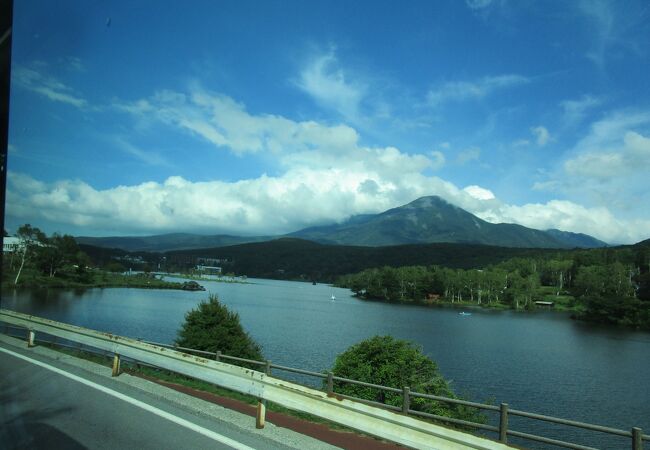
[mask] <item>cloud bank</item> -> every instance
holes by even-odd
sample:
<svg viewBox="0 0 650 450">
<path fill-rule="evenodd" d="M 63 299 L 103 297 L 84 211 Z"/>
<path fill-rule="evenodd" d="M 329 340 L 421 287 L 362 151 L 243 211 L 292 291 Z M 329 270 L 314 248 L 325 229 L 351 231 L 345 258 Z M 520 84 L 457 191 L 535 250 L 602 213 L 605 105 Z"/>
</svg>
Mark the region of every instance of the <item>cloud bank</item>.
<svg viewBox="0 0 650 450">
<path fill-rule="evenodd" d="M 7 212 L 15 221 L 45 220 L 73 230 L 92 230 L 97 234 L 148 234 L 179 231 L 249 235 L 271 235 L 287 233 L 309 226 L 340 222 L 355 214 L 376 213 L 410 202 L 421 196 L 436 195 L 492 223 L 509 222 L 539 229 L 555 228 L 590 234 L 609 243 L 632 243 L 646 238 L 650 222 L 632 217 L 626 220 L 617 219 L 601 200 L 591 208 L 567 199 L 513 206 L 504 202 L 488 189 L 474 184 L 465 187 L 457 186 L 431 173 L 444 167 L 446 160 L 444 152 L 408 153 L 398 148 L 363 145 L 358 132 L 346 124 L 325 124 L 314 121 L 297 121 L 278 115 L 249 113 L 243 104 L 224 94 L 207 90 L 196 84 L 185 92 L 164 90 L 134 101 L 116 103 L 111 107 L 135 120 L 165 126 L 212 144 L 215 152 L 224 151 L 236 155 L 272 156 L 278 168 L 276 176 L 263 175 L 232 182 L 219 180 L 196 182 L 172 175 L 162 183 L 150 182 L 100 190 L 80 180 L 62 180 L 52 183 L 44 183 L 24 173 L 8 172 Z M 619 113 L 592 125 L 590 131 L 569 154 L 555 175 L 534 187 L 553 190 L 574 198 L 587 192 L 592 196 L 609 196 L 608 201 L 625 200 L 624 192 L 647 193 L 647 174 L 650 170 L 650 140 L 643 128 L 650 124 L 650 115 L 645 113 Z M 480 87 L 453 88 L 451 96 L 481 96 L 496 88 L 520 82 L 518 78 L 489 80 Z M 118 148 L 139 159 L 162 166 L 170 164 L 156 154 L 118 140 Z M 477 147 L 470 147 L 456 154 L 456 165 L 478 164 L 482 151 Z M 546 127 L 538 126 L 530 129 L 538 146 L 544 146 L 552 139 Z"/>
</svg>

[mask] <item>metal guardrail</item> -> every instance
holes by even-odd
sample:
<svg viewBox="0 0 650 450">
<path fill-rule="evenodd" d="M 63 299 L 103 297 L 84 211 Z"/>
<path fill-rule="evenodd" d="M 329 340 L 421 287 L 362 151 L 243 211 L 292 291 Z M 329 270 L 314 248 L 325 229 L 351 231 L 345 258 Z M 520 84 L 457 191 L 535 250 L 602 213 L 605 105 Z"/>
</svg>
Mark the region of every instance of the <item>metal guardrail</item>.
<svg viewBox="0 0 650 450">
<path fill-rule="evenodd" d="M 566 448 L 581 450 L 594 450 L 594 448 L 574 443 L 509 429 L 508 424 L 510 416 L 516 416 L 589 430 L 629 438 L 632 450 L 643 450 L 643 441 L 650 441 L 650 435 L 643 434 L 640 428 L 634 427 L 629 431 L 533 413 L 509 408 L 508 404 L 502 403 L 498 406 L 414 392 L 407 387 L 401 389 L 354 380 L 336 376 L 331 372 L 323 373 L 274 364 L 270 361 L 260 361 L 226 355 L 218 351 L 212 352 L 141 340 L 135 340 L 109 335 L 116 339 L 135 342 L 166 349 L 185 352 L 214 358 L 214 362 L 232 361 L 264 367 L 264 373 L 247 370 L 245 372 L 266 375 L 268 380 L 274 369 L 315 377 L 325 380 L 327 398 L 333 398 L 340 402 L 346 400 L 384 410 L 400 413 L 401 417 L 410 415 L 438 421 L 497 433 L 499 442 L 507 444 L 509 436 L 525 439 Z M 472 422 L 410 409 L 410 401 L 413 397 L 466 406 L 482 410 L 499 413 L 498 426 Z M 334 391 L 334 381 L 353 384 L 402 395 L 402 403 L 401 407 L 340 394 Z M 25 323 L 21 323 L 23 329 L 33 329 L 26 318 L 53 323 L 66 327 L 88 331 L 102 335 L 107 334 L 98 332 L 4 310 L 0 310 L 0 321 L 5 321 L 6 316 L 21 316 Z M 314 413 L 312 414 L 350 426 L 350 424 Z M 311 391 L 323 393 L 301 385 L 291 384 Z M 307 412 L 299 408 L 293 408 L 277 400 L 271 400 L 297 410 Z M 150 365 L 155 367 L 168 368 L 155 363 Z M 357 428 L 370 434 L 378 434 L 370 431 Z M 184 373 L 195 378 L 202 379 L 198 376 Z M 238 391 L 256 395 L 254 392 Z M 220 385 L 235 390 L 238 388 Z M 466 448 L 485 448 L 483 447 L 462 447 Z M 136 358 L 130 358 L 137 362 Z M 282 381 L 287 386 L 286 381 Z"/>
<path fill-rule="evenodd" d="M 510 448 L 501 443 L 430 423 L 396 412 L 344 398 L 270 376 L 266 373 L 177 351 L 171 348 L 155 345 L 132 339 L 5 310 L 0 310 L 0 321 L 27 329 L 27 344 L 32 347 L 37 333 L 42 333 L 75 342 L 113 354 L 113 374 L 118 375 L 120 358 L 125 356 L 132 359 L 259 398 L 256 426 L 263 427 L 266 400 L 294 410 L 314 415 L 381 438 L 414 448 L 429 449 L 459 449 L 504 450 Z M 271 370 L 268 362 L 256 362 L 264 365 L 266 370 Z"/>
<path fill-rule="evenodd" d="M 404 413 L 457 425 L 498 433 L 500 442 L 507 443 L 507 436 L 511 436 L 570 449 L 583 450 L 597 450 L 593 447 L 513 430 L 508 428 L 509 416 L 516 416 L 594 431 L 632 439 L 631 448 L 635 450 L 643 450 L 643 441 L 650 441 L 650 435 L 643 434 L 641 428 L 635 427 L 629 431 L 528 412 L 509 408 L 508 404 L 502 403 L 498 406 L 427 394 L 411 392 L 407 386 L 401 389 L 335 376 L 330 372 L 322 373 L 272 364 L 270 361 L 257 361 L 223 355 L 219 352 L 209 352 L 171 345 L 157 343 L 168 347 L 213 357 L 217 360 L 226 359 L 266 366 L 272 368 L 327 379 L 327 393 L 333 395 L 333 381 L 358 385 L 388 392 L 402 394 L 402 408 L 395 406 L 341 394 L 336 394 L 337 396 L 394 411 L 400 411 Z M 409 407 L 411 397 L 418 397 L 453 404 L 467 406 L 486 411 L 499 412 L 499 426 L 495 426 L 442 416 L 411 409 Z"/>
</svg>

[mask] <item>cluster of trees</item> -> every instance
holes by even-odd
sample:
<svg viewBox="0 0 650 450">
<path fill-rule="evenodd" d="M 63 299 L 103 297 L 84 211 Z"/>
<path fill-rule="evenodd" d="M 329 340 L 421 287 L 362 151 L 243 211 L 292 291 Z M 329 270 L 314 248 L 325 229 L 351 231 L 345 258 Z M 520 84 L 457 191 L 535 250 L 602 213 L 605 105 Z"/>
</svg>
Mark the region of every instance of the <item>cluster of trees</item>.
<svg viewBox="0 0 650 450">
<path fill-rule="evenodd" d="M 437 300 L 454 303 L 459 302 L 486 306 L 503 305 L 517 309 L 530 309 L 535 307 L 535 301 L 548 299 L 549 294 L 571 300 L 569 306 L 579 309 L 581 318 L 593 321 L 619 324 L 650 329 L 650 276 L 648 264 L 650 249 L 642 246 L 635 249 L 578 251 L 561 253 L 545 258 L 513 258 L 504 262 L 481 269 L 453 269 L 437 266 L 415 266 L 374 268 L 340 278 L 337 282 L 338 286 L 350 288 L 356 295 L 364 298 L 405 303 L 419 303 Z"/>
<path fill-rule="evenodd" d="M 564 292 L 572 280 L 571 261 L 558 260 L 540 261 L 532 259 L 516 258 L 503 263 L 483 269 L 453 269 L 437 266 L 410 266 L 395 268 L 387 266 L 380 268 L 368 269 L 356 274 L 343 276 L 336 282 L 340 286 L 350 288 L 355 294 L 365 298 L 378 299 L 393 302 L 418 302 L 433 298 L 451 302 L 470 302 L 478 305 L 507 304 L 517 308 L 529 308 L 538 297 L 537 293 L 541 285 L 553 286 L 557 296 Z"/>
<path fill-rule="evenodd" d="M 38 275 L 52 278 L 56 276 L 74 277 L 76 279 L 81 280 L 88 277 L 87 268 L 91 261 L 86 254 L 80 250 L 73 236 L 54 234 L 49 237 L 37 227 L 33 227 L 29 224 L 25 224 L 18 229 L 16 235 L 19 241 L 15 249 L 3 256 L 3 276 L 17 286 L 21 281 L 21 277 L 28 271 L 33 275 Z"/>
</svg>

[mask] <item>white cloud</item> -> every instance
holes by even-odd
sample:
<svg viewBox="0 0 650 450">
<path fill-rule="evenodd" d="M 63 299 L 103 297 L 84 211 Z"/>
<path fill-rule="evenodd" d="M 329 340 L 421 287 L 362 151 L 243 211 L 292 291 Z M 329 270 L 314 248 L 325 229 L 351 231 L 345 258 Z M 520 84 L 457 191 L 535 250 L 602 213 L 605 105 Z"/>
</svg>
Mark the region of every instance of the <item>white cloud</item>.
<svg viewBox="0 0 650 450">
<path fill-rule="evenodd" d="M 489 190 L 476 185 L 471 185 L 464 188 L 463 191 L 467 192 L 471 196 L 476 199 L 481 200 L 490 200 L 495 199 L 494 193 Z"/>
<path fill-rule="evenodd" d="M 115 138 L 114 140 L 117 146 L 125 152 L 149 165 L 171 167 L 172 165 L 170 162 L 159 154 L 154 152 L 142 150 L 131 143 L 121 138 Z"/>
<path fill-rule="evenodd" d="M 593 46 L 586 54 L 587 58 L 591 59 L 595 64 L 602 68 L 605 65 L 606 53 L 613 40 L 615 39 L 615 22 L 614 11 L 609 1 L 605 0 L 582 0 L 576 4 L 580 11 L 592 26 L 593 32 L 592 37 Z"/>
<path fill-rule="evenodd" d="M 618 2 L 611 0 L 582 0 L 573 3 L 577 8 L 578 14 L 584 19 L 589 28 L 590 32 L 588 41 L 590 45 L 584 55 L 601 69 L 604 69 L 609 58 L 614 57 L 619 58 L 623 52 L 630 52 L 638 56 L 645 55 L 647 44 L 647 37 L 644 32 L 647 21 L 647 2 Z"/>
<path fill-rule="evenodd" d="M 77 57 L 71 57 L 73 56 L 66 58 L 66 62 L 68 66 L 70 69 L 75 71 L 82 72 L 86 70 L 84 65 L 81 59 Z"/>
<path fill-rule="evenodd" d="M 148 98 L 116 106 L 129 114 L 171 126 L 212 143 L 216 149 L 226 149 L 238 155 L 249 153 L 273 154 L 278 164 L 278 176 L 265 175 L 233 182 L 220 181 L 194 182 L 173 176 L 162 183 L 149 182 L 100 190 L 80 180 L 63 180 L 53 183 L 44 183 L 29 176 L 10 172 L 8 177 L 7 215 L 33 222 L 41 220 L 107 233 L 149 233 L 179 231 L 242 234 L 281 234 L 309 226 L 341 221 L 354 214 L 380 212 L 409 202 L 421 196 L 437 195 L 489 221 L 518 223 L 537 228 L 554 228 L 588 233 L 609 242 L 633 242 L 647 237 L 648 220 L 635 218 L 624 221 L 615 219 L 608 202 L 586 207 L 576 202 L 553 200 L 543 204 L 509 205 L 502 202 L 487 188 L 473 184 L 462 189 L 438 177 L 426 175 L 427 170 L 439 168 L 445 163 L 445 154 L 434 150 L 426 154 L 409 154 L 394 147 L 371 147 L 362 145 L 357 131 L 346 125 L 327 126 L 313 121 L 298 122 L 278 115 L 249 113 L 244 105 L 227 96 L 194 86 L 188 92 L 160 91 Z M 593 125 L 590 132 L 576 147 L 566 162 L 559 177 L 538 184 L 567 192 L 570 188 L 594 191 L 602 181 L 613 182 L 633 201 L 647 197 L 650 148 L 647 127 L 650 123 L 650 113 L 613 115 Z M 128 144 L 121 148 L 135 157 L 156 164 L 156 154 Z M 457 163 L 463 164 L 480 158 L 480 148 L 470 147 L 456 156 Z M 601 188 L 610 203 L 617 191 Z M 614 168 L 619 174 L 610 176 L 602 167 Z M 647 217 L 647 206 L 639 206 L 643 217 Z M 551 136 L 538 133 L 546 143 Z"/>
<path fill-rule="evenodd" d="M 343 70 L 338 66 L 338 62 L 334 52 L 330 51 L 329 53 L 316 58 L 306 67 L 301 71 L 297 86 L 313 98 L 322 107 L 336 111 L 344 117 L 355 122 L 359 116 L 359 110 L 360 104 L 365 95 L 366 87 L 358 83 L 352 83 L 347 79 Z"/>
<path fill-rule="evenodd" d="M 432 193 L 447 197 L 458 195 L 458 190 L 452 185 L 434 177 L 426 177 L 416 173 L 388 178 L 371 171 L 364 172 L 352 170 L 295 168 L 278 177 L 265 176 L 234 182 L 191 182 L 179 177 L 170 177 L 163 183 L 148 182 L 137 185 L 98 190 L 81 181 L 65 180 L 50 184 L 37 181 L 29 176 L 10 172 L 7 199 L 7 212 L 14 217 L 44 220 L 108 232 L 159 232 L 185 230 L 242 234 L 272 234 L 289 232 L 307 226 L 344 220 L 352 214 L 382 211 Z M 110 223 L 111 231 L 105 228 Z"/>
<path fill-rule="evenodd" d="M 650 195 L 648 177 L 650 170 L 650 112 L 627 112 L 611 113 L 605 118 L 592 124 L 587 135 L 570 150 L 556 173 L 548 178 L 535 184 L 534 188 L 559 192 L 572 198 L 598 206 L 606 206 L 624 213 L 629 216 L 640 216 L 649 214 L 648 206 L 638 200 Z"/>
<path fill-rule="evenodd" d="M 327 126 L 313 121 L 297 122 L 277 115 L 252 115 L 247 112 L 245 106 L 224 95 L 210 92 L 194 87 L 189 94 L 167 91 L 160 91 L 150 98 L 117 106 L 123 110 L 136 115 L 155 119 L 207 140 L 219 148 L 226 148 L 238 155 L 249 153 L 273 153 L 278 164 L 286 169 L 305 167 L 313 169 L 326 169 L 337 167 L 348 170 L 371 171 L 393 179 L 401 171 L 418 173 L 428 168 L 438 169 L 444 162 L 444 155 L 433 153 L 431 158 L 421 154 L 408 155 L 393 147 L 367 147 L 359 145 L 359 137 L 356 130 L 346 125 Z"/>
<path fill-rule="evenodd" d="M 585 233 L 591 235 L 609 243 L 634 243 L 649 237 L 650 220 L 631 220 L 625 221 L 616 219 L 609 209 L 603 206 L 590 208 L 568 201 L 553 200 L 543 204 L 539 203 L 527 204 L 520 206 L 503 204 L 487 208 L 483 211 L 476 211 L 477 215 L 485 220 L 495 223 L 503 222 L 508 223 L 517 223 L 531 228 L 544 229 L 555 228 L 567 231 Z"/>
<path fill-rule="evenodd" d="M 7 211 L 9 216 L 32 221 L 45 220 L 86 230 L 101 230 L 103 234 L 144 233 L 158 233 L 183 230 L 196 232 L 246 235 L 287 233 L 308 226 L 340 222 L 355 214 L 380 212 L 409 202 L 421 196 L 438 195 L 492 223 L 515 223 L 538 229 L 557 228 L 568 231 L 587 233 L 610 243 L 632 243 L 648 238 L 650 220 L 617 220 L 607 207 L 588 208 L 570 201 L 553 200 L 543 204 L 508 205 L 498 200 L 490 190 L 474 184 L 461 189 L 437 177 L 430 177 L 414 172 L 388 179 L 377 173 L 335 168 L 327 169 L 293 168 L 277 178 L 266 176 L 234 182 L 213 181 L 207 182 L 191 182 L 180 177 L 171 177 L 162 183 L 151 182 L 99 190 L 81 181 L 65 180 L 53 183 L 44 183 L 22 174 L 8 172 Z"/>
<path fill-rule="evenodd" d="M 471 147 L 460 152 L 457 156 L 456 161 L 462 165 L 467 163 L 473 161 L 479 160 L 481 151 L 479 147 Z"/>
<path fill-rule="evenodd" d="M 12 70 L 12 85 L 26 89 L 44 96 L 53 101 L 69 104 L 78 108 L 85 108 L 89 103 L 72 89 L 53 77 L 43 74 L 35 69 L 17 65 Z"/>
<path fill-rule="evenodd" d="M 563 109 L 564 117 L 564 121 L 570 124 L 577 124 L 583 120 L 589 110 L 594 108 L 602 104 L 602 99 L 591 95 L 584 95 L 580 98 L 575 100 L 566 100 L 560 103 L 561 108 Z"/>
<path fill-rule="evenodd" d="M 529 79 L 523 76 L 515 74 L 505 74 L 507 75 L 490 76 L 474 81 L 462 81 L 448 82 L 437 88 L 430 90 L 427 94 L 427 100 L 430 105 L 435 106 L 447 101 L 460 101 L 480 99 L 490 94 L 495 91 L 523 84 L 528 83 Z"/>
<path fill-rule="evenodd" d="M 564 168 L 568 175 L 592 178 L 603 180 L 616 179 L 636 174 L 650 175 L 650 138 L 644 136 L 633 131 L 627 131 L 624 135 L 621 143 L 613 148 L 600 148 L 584 151 L 572 159 L 567 160 L 564 164 Z"/>
<path fill-rule="evenodd" d="M 167 125 L 171 125 L 210 142 L 219 148 L 226 148 L 239 155 L 264 152 L 275 154 L 286 154 L 300 151 L 319 150 L 325 152 L 338 152 L 342 149 L 356 146 L 358 135 L 354 129 L 346 125 L 326 126 L 313 121 L 296 122 L 278 115 L 250 115 L 244 105 L 225 95 L 204 90 L 195 85 L 188 94 L 171 91 L 159 91 L 149 98 L 129 103 L 117 104 L 117 108 L 147 120 L 155 119 Z"/>
<path fill-rule="evenodd" d="M 483 9 L 488 7 L 492 4 L 493 0 L 466 0 L 466 4 L 469 8 L 474 10 Z"/>
<path fill-rule="evenodd" d="M 531 144 L 529 140 L 525 139 L 520 139 L 515 141 L 511 144 L 515 147 L 525 147 L 530 145 Z"/>
<path fill-rule="evenodd" d="M 530 130 L 533 135 L 538 146 L 542 147 L 546 145 L 551 139 L 550 134 L 546 128 L 542 126 L 538 126 L 536 127 L 532 127 Z"/>
<path fill-rule="evenodd" d="M 434 150 L 430 152 L 430 154 L 433 159 L 431 162 L 431 168 L 435 170 L 437 170 L 441 168 L 445 165 L 446 160 L 445 156 L 442 152 Z"/>
</svg>

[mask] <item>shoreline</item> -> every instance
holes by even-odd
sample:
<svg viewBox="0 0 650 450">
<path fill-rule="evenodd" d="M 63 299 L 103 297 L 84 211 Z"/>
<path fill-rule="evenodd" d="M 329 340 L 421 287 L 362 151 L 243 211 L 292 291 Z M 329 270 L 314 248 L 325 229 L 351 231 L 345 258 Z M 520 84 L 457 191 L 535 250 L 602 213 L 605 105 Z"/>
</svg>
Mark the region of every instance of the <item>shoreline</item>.
<svg viewBox="0 0 650 450">
<path fill-rule="evenodd" d="M 351 295 L 360 301 L 376 302 L 396 305 L 415 306 L 434 308 L 467 309 L 476 310 L 509 311 L 528 313 L 531 312 L 546 312 L 544 311 L 567 313 L 578 314 L 583 311 L 578 307 L 564 307 L 566 306 L 546 308 L 536 307 L 527 309 L 525 308 L 515 308 L 505 304 L 500 303 L 496 304 L 486 304 L 488 303 L 479 304 L 472 302 L 429 301 L 420 300 L 398 301 L 393 301 L 369 297 L 365 297 L 355 294 Z"/>
</svg>

